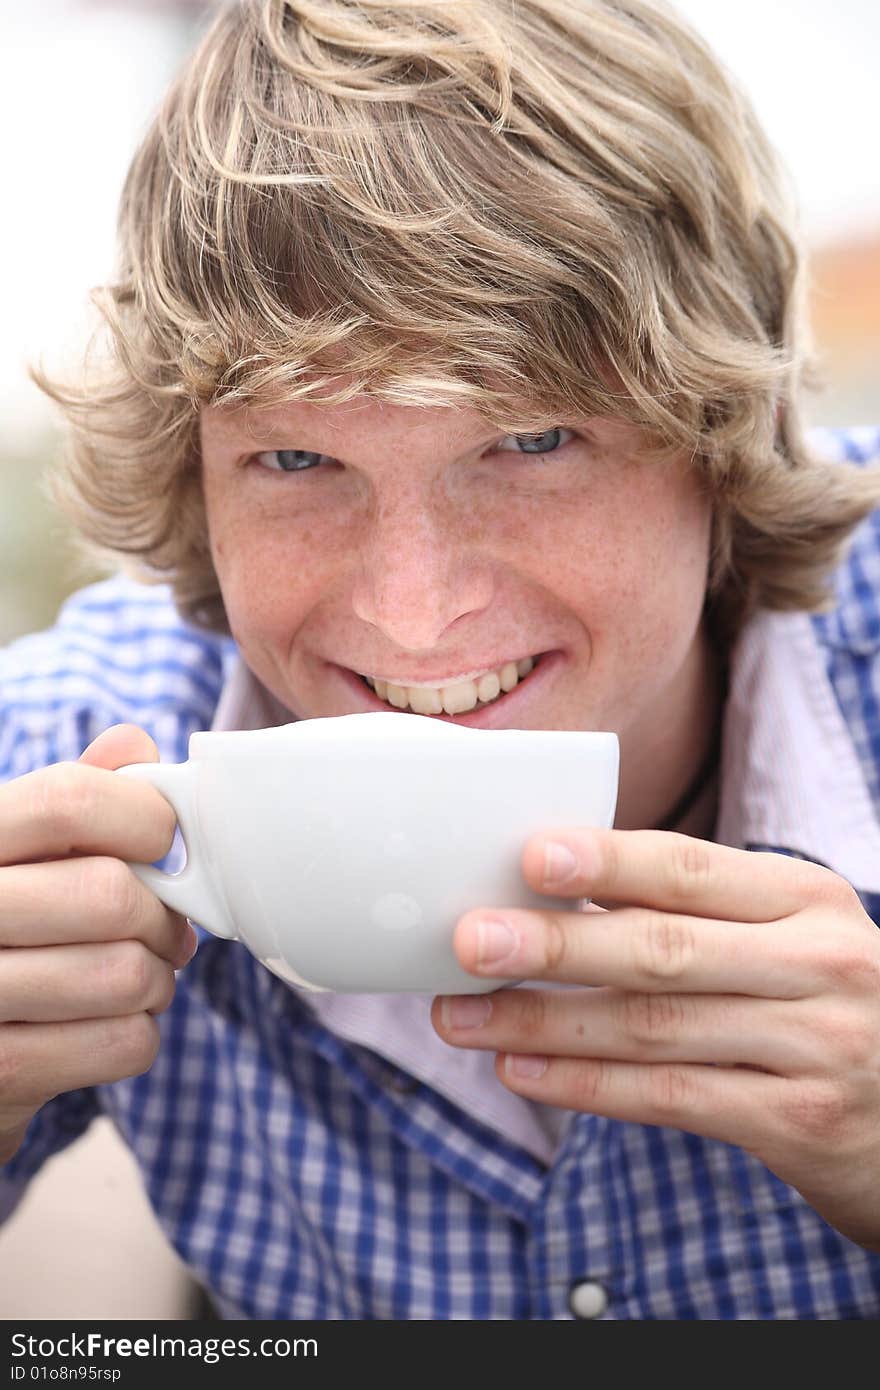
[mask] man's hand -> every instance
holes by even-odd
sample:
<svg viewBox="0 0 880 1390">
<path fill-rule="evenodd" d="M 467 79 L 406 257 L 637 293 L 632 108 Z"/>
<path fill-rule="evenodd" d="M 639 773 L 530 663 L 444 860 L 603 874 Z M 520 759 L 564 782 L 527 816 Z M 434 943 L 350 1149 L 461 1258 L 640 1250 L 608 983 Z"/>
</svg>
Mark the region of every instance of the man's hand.
<svg viewBox="0 0 880 1390">
<path fill-rule="evenodd" d="M 123 724 L 103 732 L 75 763 L 62 763 L 30 773 L 0 786 L 0 1162 L 6 1162 L 18 1149 L 30 1118 L 52 1095 L 145 1072 L 156 1057 L 160 1033 L 154 1017 L 169 1006 L 175 990 L 175 973 L 194 953 L 197 938 L 182 916 L 168 910 L 136 877 L 124 861 L 150 862 L 164 855 L 172 845 L 176 817 L 165 799 L 153 788 L 113 775 L 112 770 L 132 762 L 159 760 L 158 748 L 145 730 Z"/>
<path fill-rule="evenodd" d="M 574 857 L 566 878 L 548 878 L 548 836 L 531 839 L 523 854 L 523 874 L 534 890 L 596 903 L 586 913 L 487 909 L 466 913 L 455 930 L 458 961 L 472 974 L 590 987 L 548 991 L 532 988 L 434 1000 L 432 1019 L 439 1034 L 452 1045 L 497 1050 L 497 1077 L 512 1090 L 535 1101 L 638 1123 L 670 1126 L 740 1146 L 758 1157 L 844 1235 L 869 1248 L 880 1249 L 880 933 L 846 880 L 809 862 L 771 853 L 744 852 L 675 833 L 587 829 L 554 836 Z"/>
</svg>

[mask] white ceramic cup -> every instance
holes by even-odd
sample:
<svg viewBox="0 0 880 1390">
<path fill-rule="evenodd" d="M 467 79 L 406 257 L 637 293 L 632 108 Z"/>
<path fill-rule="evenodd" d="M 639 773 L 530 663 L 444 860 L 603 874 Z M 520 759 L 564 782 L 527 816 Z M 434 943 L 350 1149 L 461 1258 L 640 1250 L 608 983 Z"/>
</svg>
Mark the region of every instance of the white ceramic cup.
<svg viewBox="0 0 880 1390">
<path fill-rule="evenodd" d="M 472 977 L 459 966 L 451 944 L 455 923 L 466 910 L 478 907 L 576 908 L 575 901 L 532 893 L 521 874 L 521 852 L 535 832 L 612 826 L 617 796 L 620 745 L 613 732 L 477 730 L 408 713 L 376 712 L 303 721 L 255 731 L 201 732 L 190 736 L 188 762 L 134 764 L 118 769 L 118 774 L 150 782 L 167 798 L 177 815 L 188 859 L 177 875 L 133 863 L 132 870 L 164 903 L 220 937 L 238 939 L 271 971 L 298 986 L 343 992 L 482 993 L 506 982 Z"/>
</svg>

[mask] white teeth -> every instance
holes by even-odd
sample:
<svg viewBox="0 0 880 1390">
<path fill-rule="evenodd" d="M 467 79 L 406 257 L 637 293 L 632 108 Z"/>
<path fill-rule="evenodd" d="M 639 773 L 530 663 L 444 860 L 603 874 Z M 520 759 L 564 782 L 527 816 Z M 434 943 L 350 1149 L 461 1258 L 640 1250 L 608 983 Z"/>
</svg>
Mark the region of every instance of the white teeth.
<svg viewBox="0 0 880 1390">
<path fill-rule="evenodd" d="M 517 685 L 519 678 L 516 662 L 508 662 L 501 668 L 500 675 L 500 685 L 502 690 L 506 693 L 513 689 Z"/>
<path fill-rule="evenodd" d="M 508 693 L 534 668 L 535 658 L 527 657 L 517 662 L 508 662 L 494 671 L 487 672 L 474 681 L 465 681 L 439 688 L 421 687 L 405 687 L 379 679 L 363 677 L 379 697 L 398 709 L 410 709 L 417 714 L 434 715 L 444 712 L 449 715 L 462 714 L 474 709 L 479 704 L 488 704 L 498 698 L 501 693 Z"/>
<path fill-rule="evenodd" d="M 444 712 L 451 715 L 467 712 L 475 707 L 478 699 L 477 688 L 474 682 L 471 681 L 443 688 L 441 694 Z"/>
<path fill-rule="evenodd" d="M 414 712 L 427 715 L 440 714 L 443 710 L 443 703 L 440 691 L 431 689 L 410 689 L 408 693 L 410 706 Z"/>
<path fill-rule="evenodd" d="M 499 695 L 501 687 L 499 675 L 495 672 L 490 672 L 483 676 L 477 683 L 477 696 L 481 702 L 487 703 L 495 699 Z"/>
</svg>

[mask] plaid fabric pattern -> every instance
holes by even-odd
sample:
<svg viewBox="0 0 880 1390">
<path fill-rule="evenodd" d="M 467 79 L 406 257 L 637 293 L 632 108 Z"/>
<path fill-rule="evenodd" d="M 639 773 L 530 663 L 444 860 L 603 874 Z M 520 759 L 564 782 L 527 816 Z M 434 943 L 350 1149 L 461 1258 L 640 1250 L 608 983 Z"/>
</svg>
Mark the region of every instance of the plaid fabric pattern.
<svg viewBox="0 0 880 1390">
<path fill-rule="evenodd" d="M 160 1021 L 164 1044 L 148 1075 L 56 1098 L 40 1111 L 3 1177 L 11 1186 L 26 1181 L 47 1157 L 77 1137 L 99 1111 L 110 1114 L 138 1160 L 155 1211 L 173 1245 L 208 1289 L 222 1317 L 274 1319 L 570 1319 L 570 1291 L 584 1280 L 601 1286 L 607 1301 L 599 1315 L 611 1319 L 876 1319 L 880 1314 L 880 1261 L 835 1233 L 789 1188 L 741 1150 L 675 1131 L 577 1115 L 551 1168 L 367 1049 L 349 1045 L 317 1024 L 306 1003 L 237 945 L 203 935 L 198 955 L 179 978 L 176 1000 Z M 155 738 L 164 761 L 184 760 L 190 733 L 210 725 L 234 646 L 183 625 L 164 588 L 147 589 L 119 578 L 86 588 L 66 602 L 53 629 L 18 640 L 0 654 L 0 778 L 8 779 L 61 759 L 75 759 L 100 730 L 123 720 L 138 723 Z M 838 578 L 839 608 L 813 619 L 835 692 L 880 808 L 880 515 L 861 526 Z M 825 432 L 826 450 L 865 463 L 880 457 L 880 430 Z M 880 923 L 880 899 L 865 897 L 867 909 Z"/>
</svg>

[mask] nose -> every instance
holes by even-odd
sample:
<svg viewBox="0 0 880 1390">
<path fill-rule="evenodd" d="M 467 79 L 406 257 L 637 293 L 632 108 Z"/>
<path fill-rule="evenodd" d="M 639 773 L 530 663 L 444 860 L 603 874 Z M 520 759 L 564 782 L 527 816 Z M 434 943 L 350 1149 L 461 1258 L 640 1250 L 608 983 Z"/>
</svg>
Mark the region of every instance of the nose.
<svg viewBox="0 0 880 1390">
<path fill-rule="evenodd" d="M 378 629 L 396 651 L 422 652 L 437 648 L 449 628 L 460 618 L 486 610 L 491 601 L 494 587 L 488 558 L 479 549 L 480 528 L 447 507 L 433 507 L 428 500 L 407 495 L 381 504 L 370 523 L 362 541 L 351 603 L 358 618 Z"/>
</svg>

